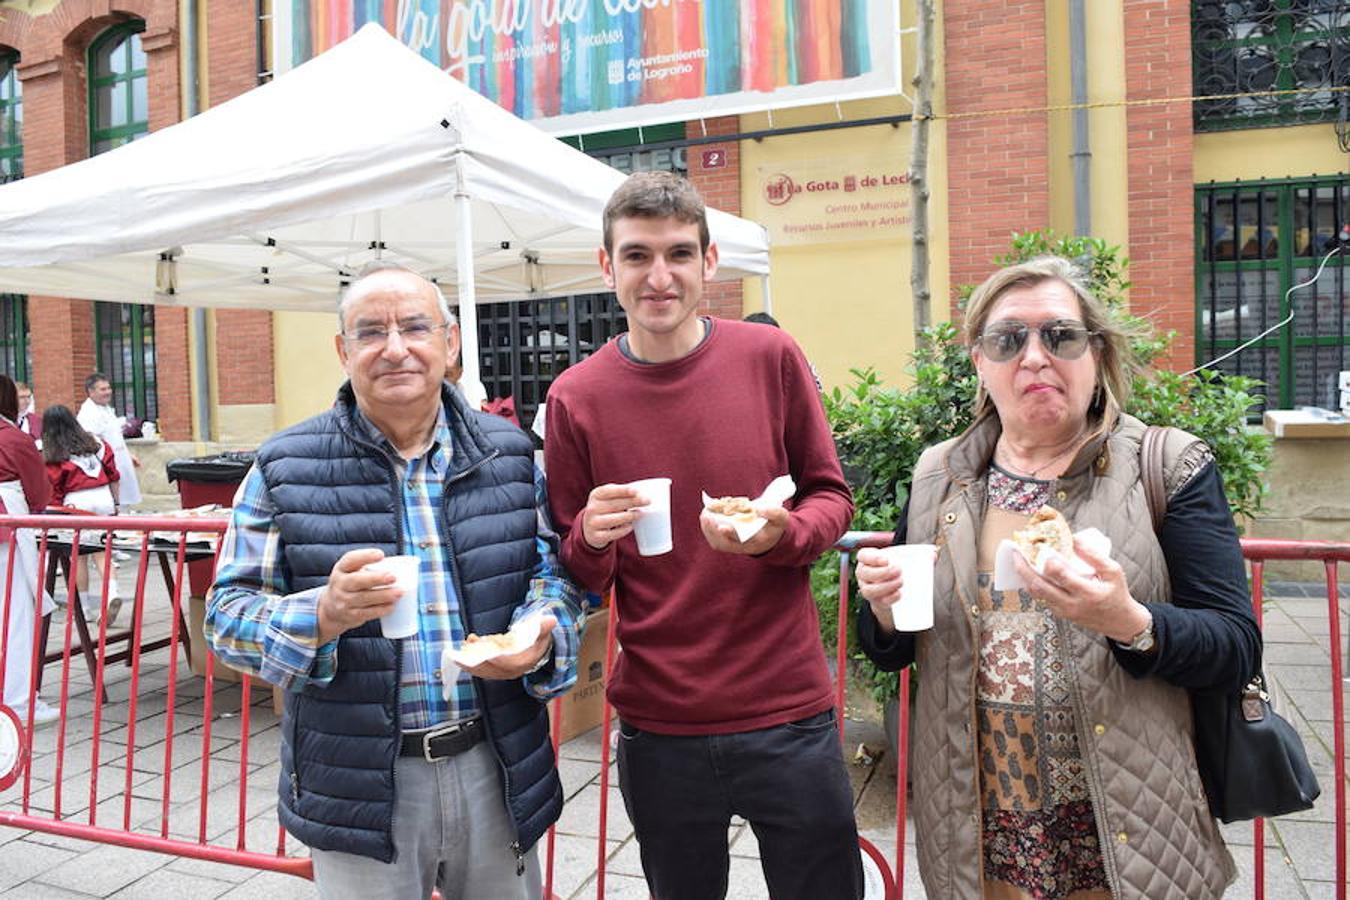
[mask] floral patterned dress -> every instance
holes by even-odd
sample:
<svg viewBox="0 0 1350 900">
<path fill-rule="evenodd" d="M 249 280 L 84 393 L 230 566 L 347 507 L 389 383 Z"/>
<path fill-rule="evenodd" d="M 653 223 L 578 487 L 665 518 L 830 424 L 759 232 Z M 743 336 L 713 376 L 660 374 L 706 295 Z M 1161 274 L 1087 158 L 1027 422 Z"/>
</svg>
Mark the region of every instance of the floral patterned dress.
<svg viewBox="0 0 1350 900">
<path fill-rule="evenodd" d="M 1051 482 L 1019 477 L 990 465 L 987 510 L 980 537 L 978 558 L 979 624 L 976 709 L 982 813 L 985 896 L 1003 898 L 1066 898 L 1109 897 L 1085 766 L 1081 757 L 1068 668 L 1053 614 L 1025 591 L 1005 592 L 992 590 L 993 559 L 998 543 L 1026 525 L 1030 515 L 1049 499 Z"/>
</svg>

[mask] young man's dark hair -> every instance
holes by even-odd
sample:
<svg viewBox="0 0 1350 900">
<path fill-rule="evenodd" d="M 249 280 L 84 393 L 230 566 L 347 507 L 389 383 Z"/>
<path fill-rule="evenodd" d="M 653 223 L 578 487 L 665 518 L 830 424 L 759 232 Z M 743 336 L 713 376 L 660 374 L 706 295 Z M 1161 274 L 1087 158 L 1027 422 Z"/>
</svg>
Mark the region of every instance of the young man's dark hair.
<svg viewBox="0 0 1350 900">
<path fill-rule="evenodd" d="M 632 175 L 617 189 L 606 204 L 603 214 L 603 242 L 606 252 L 613 253 L 613 222 L 625 218 L 674 219 L 682 223 L 698 225 L 701 252 L 707 252 L 711 242 L 704 202 L 689 180 L 668 172 L 639 172 Z"/>
<path fill-rule="evenodd" d="M 770 314 L 766 312 L 753 312 L 743 317 L 743 321 L 752 323 L 768 325 L 775 327 L 780 327 L 779 322 Z"/>
</svg>

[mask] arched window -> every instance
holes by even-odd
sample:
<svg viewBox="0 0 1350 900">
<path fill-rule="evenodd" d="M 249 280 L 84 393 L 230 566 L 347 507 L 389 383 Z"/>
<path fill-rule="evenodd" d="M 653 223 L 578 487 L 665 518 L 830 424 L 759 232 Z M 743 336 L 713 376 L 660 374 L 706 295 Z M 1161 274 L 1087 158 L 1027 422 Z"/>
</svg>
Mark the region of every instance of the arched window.
<svg viewBox="0 0 1350 900">
<path fill-rule="evenodd" d="M 133 21 L 112 27 L 97 37 L 88 50 L 90 142 L 90 156 L 112 150 L 148 133 L 148 93 L 147 60 L 139 38 L 145 22 Z M 120 413 L 148 420 L 158 419 L 156 387 L 155 330 L 154 306 L 100 302 L 95 304 L 95 340 L 99 370 L 108 375 L 114 394 L 113 405 Z"/>
<path fill-rule="evenodd" d="M 21 87 L 16 72 L 18 54 L 0 52 L 0 183 L 22 176 L 23 167 Z"/>
<path fill-rule="evenodd" d="M 146 58 L 141 45 L 140 32 L 144 30 L 144 22 L 136 21 L 109 29 L 97 38 L 89 49 L 89 96 L 91 155 L 96 155 L 129 142 L 148 132 L 148 87 Z"/>
</svg>

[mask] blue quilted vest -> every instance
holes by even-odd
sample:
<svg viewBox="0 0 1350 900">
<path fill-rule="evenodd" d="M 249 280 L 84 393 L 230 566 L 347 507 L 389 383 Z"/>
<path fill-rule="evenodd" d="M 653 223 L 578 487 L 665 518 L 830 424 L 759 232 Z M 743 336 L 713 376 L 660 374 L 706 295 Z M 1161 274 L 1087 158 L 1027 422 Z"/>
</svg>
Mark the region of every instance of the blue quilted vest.
<svg viewBox="0 0 1350 900">
<path fill-rule="evenodd" d="M 390 863 L 397 855 L 391 833 L 396 790 L 395 767 L 400 734 L 397 692 L 401 663 L 401 642 L 383 638 L 378 619 L 344 633 L 337 644 L 337 674 L 329 685 L 286 694 L 282 736 L 279 818 L 285 829 L 311 848 L 348 852 Z M 354 397 L 347 383 L 333 409 L 277 434 L 260 448 L 256 460 L 277 509 L 276 518 L 294 591 L 325 585 L 334 563 L 349 549 L 379 547 L 389 556 L 406 552 L 402 531 L 398 477 L 392 459 L 353 421 Z M 482 634 L 506 631 L 537 563 L 533 444 L 526 434 L 503 419 L 471 411 L 453 388 L 446 385 L 442 394 L 454 450 L 443 497 L 442 533 L 452 556 L 451 570 L 465 630 Z M 502 766 L 506 806 L 517 831 L 516 856 L 528 850 L 557 818 L 562 809 L 562 791 L 549 738 L 546 706 L 523 691 L 520 681 L 473 680 L 492 748 Z"/>
</svg>

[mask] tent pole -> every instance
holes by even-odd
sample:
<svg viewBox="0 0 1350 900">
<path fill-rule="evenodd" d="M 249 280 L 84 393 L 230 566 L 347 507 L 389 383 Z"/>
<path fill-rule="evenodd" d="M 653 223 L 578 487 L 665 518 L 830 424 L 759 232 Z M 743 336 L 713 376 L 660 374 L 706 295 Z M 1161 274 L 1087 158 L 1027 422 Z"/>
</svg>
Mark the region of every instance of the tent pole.
<svg viewBox="0 0 1350 900">
<path fill-rule="evenodd" d="M 764 312 L 768 313 L 769 315 L 773 315 L 773 309 L 769 277 L 767 273 L 760 276 Z"/>
<path fill-rule="evenodd" d="M 457 218 L 456 244 L 457 256 L 458 300 L 458 312 L 461 330 L 461 357 L 463 368 L 462 377 L 469 388 L 480 383 L 480 363 L 475 294 L 471 198 L 466 188 L 462 154 L 456 154 L 456 190 L 454 195 Z"/>
</svg>

